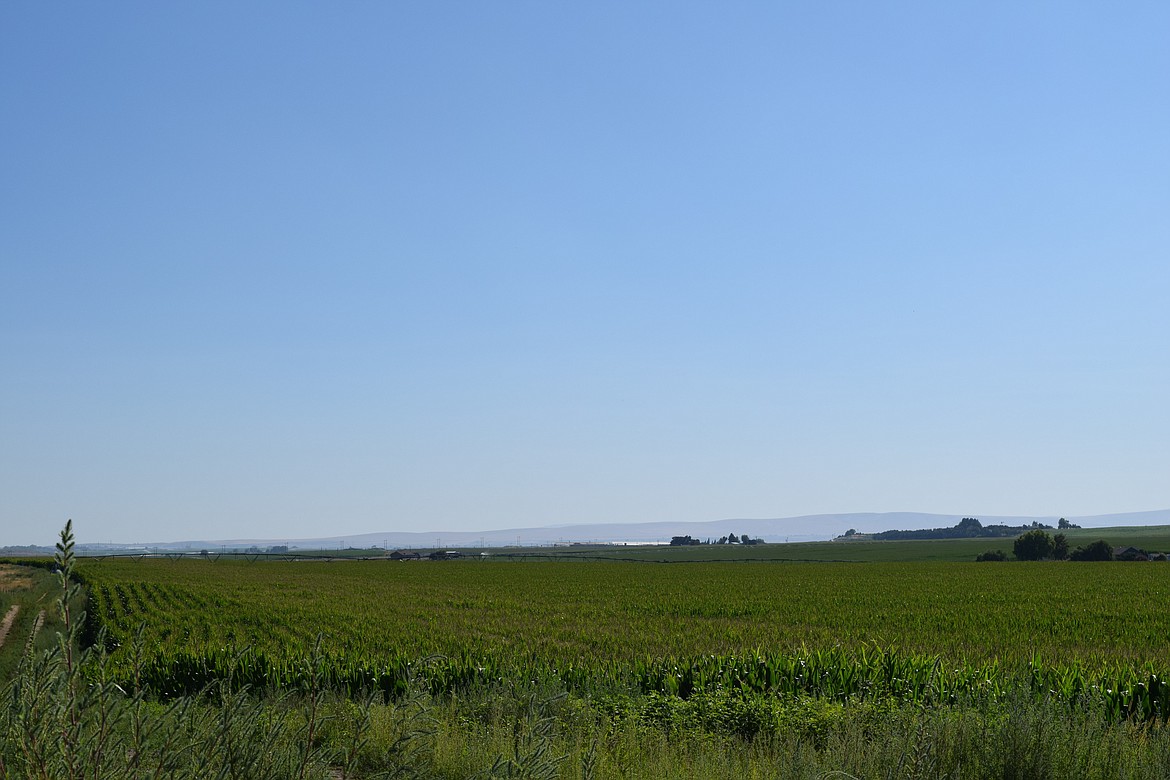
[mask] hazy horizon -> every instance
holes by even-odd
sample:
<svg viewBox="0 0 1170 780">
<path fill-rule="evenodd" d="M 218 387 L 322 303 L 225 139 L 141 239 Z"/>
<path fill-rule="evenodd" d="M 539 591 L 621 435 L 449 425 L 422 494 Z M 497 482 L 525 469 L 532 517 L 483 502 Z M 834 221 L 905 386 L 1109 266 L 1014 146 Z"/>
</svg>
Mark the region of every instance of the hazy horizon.
<svg viewBox="0 0 1170 780">
<path fill-rule="evenodd" d="M 0 6 L 0 143 L 6 151 L 0 185 L 0 545 L 53 537 L 68 517 L 85 540 L 312 537 L 322 528 L 471 529 L 808 515 L 966 507 L 992 515 L 1083 516 L 1170 507 L 1170 133 L 1170 5 L 891 4 L 887 5 L 508 4 L 313 6 L 211 2 L 188 6 L 7 4 Z"/>
<path fill-rule="evenodd" d="M 436 527 L 408 531 L 379 528 L 352 529 L 347 533 L 324 529 L 319 533 L 296 536 L 281 534 L 264 537 L 241 536 L 215 537 L 179 533 L 169 538 L 99 539 L 86 535 L 83 528 L 73 526 L 77 542 L 84 547 L 117 546 L 167 546 L 210 543 L 266 544 L 339 543 L 361 546 L 474 546 L 486 539 L 490 545 L 545 544 L 559 542 L 601 542 L 635 543 L 648 540 L 667 541 L 671 536 L 690 533 L 712 536 L 749 532 L 768 541 L 805 541 L 834 538 L 852 527 L 862 533 L 952 526 L 964 517 L 976 516 L 984 524 L 1026 525 L 1035 520 L 1054 526 L 1062 518 L 1087 528 L 1170 525 L 1170 508 L 1155 510 L 1085 516 L 1027 515 L 981 515 L 974 513 L 891 512 L 859 512 L 764 518 L 729 517 L 702 520 L 575 524 L 458 530 Z M 0 546 L 32 546 L 51 547 L 56 540 L 55 534 L 42 540 L 4 540 Z"/>
</svg>

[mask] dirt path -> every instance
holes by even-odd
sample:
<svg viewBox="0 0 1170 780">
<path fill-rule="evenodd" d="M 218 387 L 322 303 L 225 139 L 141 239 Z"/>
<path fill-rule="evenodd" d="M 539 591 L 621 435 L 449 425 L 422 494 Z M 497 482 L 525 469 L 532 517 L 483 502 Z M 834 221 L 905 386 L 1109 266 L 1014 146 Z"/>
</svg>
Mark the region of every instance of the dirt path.
<svg viewBox="0 0 1170 780">
<path fill-rule="evenodd" d="M 20 609 L 19 605 L 13 605 L 9 609 L 0 625 L 0 647 L 2 647 L 6 639 L 10 629 Z"/>
</svg>

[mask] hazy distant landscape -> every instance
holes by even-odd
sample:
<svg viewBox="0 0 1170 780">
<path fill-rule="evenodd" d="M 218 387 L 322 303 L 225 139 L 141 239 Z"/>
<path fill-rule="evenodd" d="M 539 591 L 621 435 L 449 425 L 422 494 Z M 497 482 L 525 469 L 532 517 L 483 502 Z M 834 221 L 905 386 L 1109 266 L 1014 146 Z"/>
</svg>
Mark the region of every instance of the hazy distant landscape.
<svg viewBox="0 0 1170 780">
<path fill-rule="evenodd" d="M 225 546 L 231 548 L 283 545 L 316 549 L 353 547 L 414 548 L 547 545 L 581 543 L 624 544 L 667 543 L 673 535 L 687 535 L 704 539 L 716 539 L 729 533 L 744 534 L 770 542 L 800 542 L 828 540 L 850 529 L 871 533 L 894 529 L 921 529 L 952 526 L 964 515 L 950 515 L 902 512 L 898 513 L 852 513 L 769 519 L 730 519 L 705 522 L 624 523 L 556 526 L 456 532 L 439 530 L 418 532 L 387 531 L 314 538 L 210 539 L 137 543 L 79 543 L 80 550 L 113 549 L 140 546 L 158 549 L 191 550 Z M 1117 526 L 1170 524 L 1170 509 L 1066 518 L 1071 522 L 1087 528 L 1104 528 Z M 1060 518 L 1053 516 L 980 516 L 985 525 L 998 524 L 1021 526 L 1037 523 L 1055 526 Z"/>
</svg>

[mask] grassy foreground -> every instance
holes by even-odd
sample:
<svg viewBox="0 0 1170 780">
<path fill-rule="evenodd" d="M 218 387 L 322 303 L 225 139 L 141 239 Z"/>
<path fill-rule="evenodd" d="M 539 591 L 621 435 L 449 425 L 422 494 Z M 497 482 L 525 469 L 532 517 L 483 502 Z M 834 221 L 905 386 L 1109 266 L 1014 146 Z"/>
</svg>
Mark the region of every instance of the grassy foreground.
<svg viewBox="0 0 1170 780">
<path fill-rule="evenodd" d="M 541 680 L 504 680 L 438 696 L 418 685 L 391 702 L 336 696 L 312 681 L 298 691 L 259 697 L 225 683 L 210 685 L 197 695 L 158 702 L 139 689 L 113 686 L 100 655 L 90 655 L 72 667 L 66 650 L 28 657 L 5 693 L 0 716 L 0 777 L 27 778 L 353 778 L 721 778 L 899 778 L 907 780 L 942 778 L 1163 778 L 1170 763 L 1170 729 L 1103 719 L 1098 712 L 1021 692 L 996 702 L 981 700 L 934 708 L 890 701 L 835 703 L 808 697 L 750 697 L 727 689 L 687 697 L 614 691 L 583 697 Z"/>
</svg>

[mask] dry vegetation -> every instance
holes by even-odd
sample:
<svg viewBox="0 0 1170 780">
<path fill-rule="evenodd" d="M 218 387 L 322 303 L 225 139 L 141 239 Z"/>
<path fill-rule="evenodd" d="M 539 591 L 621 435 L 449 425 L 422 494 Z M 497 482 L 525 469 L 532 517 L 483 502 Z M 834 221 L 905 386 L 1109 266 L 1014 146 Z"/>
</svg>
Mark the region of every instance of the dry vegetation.
<svg viewBox="0 0 1170 780">
<path fill-rule="evenodd" d="M 28 568 L 10 564 L 0 564 L 0 592 L 12 592 L 30 589 L 33 584 Z"/>
</svg>

